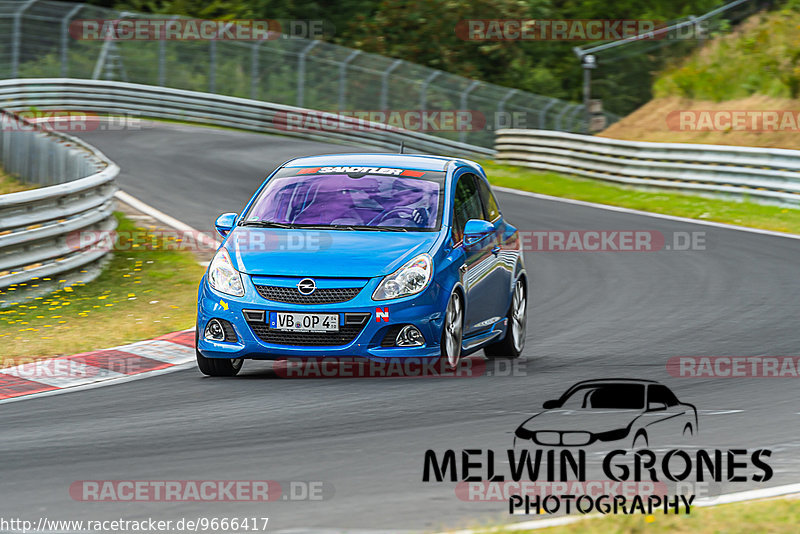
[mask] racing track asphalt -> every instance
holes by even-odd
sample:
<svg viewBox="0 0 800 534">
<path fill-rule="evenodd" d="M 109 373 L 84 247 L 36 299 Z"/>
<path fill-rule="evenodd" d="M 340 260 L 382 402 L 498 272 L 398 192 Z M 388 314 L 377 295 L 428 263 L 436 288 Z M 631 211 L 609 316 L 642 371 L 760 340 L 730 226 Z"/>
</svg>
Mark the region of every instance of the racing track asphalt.
<svg viewBox="0 0 800 534">
<path fill-rule="evenodd" d="M 671 377 L 664 368 L 669 357 L 685 355 L 797 355 L 800 338 L 798 326 L 800 241 L 602 210 L 503 193 L 498 196 L 506 218 L 523 230 L 643 230 L 704 232 L 708 250 L 679 252 L 525 253 L 531 284 L 527 345 L 517 375 L 455 379 L 355 379 L 287 380 L 275 377 L 268 363 L 248 363 L 237 379 L 208 379 L 193 368 L 145 380 L 0 406 L 1 517 L 83 519 L 269 516 L 272 532 L 295 528 L 320 529 L 426 530 L 508 520 L 505 504 L 459 502 L 451 484 L 421 483 L 424 450 L 509 448 L 513 430 L 547 399 L 556 397 L 577 380 L 602 377 L 635 377 L 659 380 L 701 411 L 699 446 L 727 448 L 771 448 L 776 475 L 766 486 L 800 481 L 797 381 L 790 379 L 708 379 Z M 210 228 L 217 213 L 238 210 L 273 166 L 294 155 L 353 150 L 347 147 L 278 137 L 175 125 L 136 130 L 82 135 L 122 166 L 122 190 L 197 228 Z M 325 481 L 335 487 L 335 496 L 323 502 L 231 503 L 80 503 L 68 495 L 70 482 L 89 479 L 253 479 Z M 750 483 L 734 485 L 728 492 L 765 486 Z"/>
</svg>

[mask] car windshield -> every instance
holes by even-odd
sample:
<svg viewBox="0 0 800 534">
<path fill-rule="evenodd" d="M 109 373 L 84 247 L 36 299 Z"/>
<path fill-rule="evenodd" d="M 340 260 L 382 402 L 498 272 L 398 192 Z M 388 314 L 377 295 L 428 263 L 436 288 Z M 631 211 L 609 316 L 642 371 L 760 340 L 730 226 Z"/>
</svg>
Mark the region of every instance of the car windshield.
<svg viewBox="0 0 800 534">
<path fill-rule="evenodd" d="M 395 229 L 409 231 L 431 231 L 439 228 L 442 208 L 444 173 L 439 172 L 367 167 L 325 167 L 319 168 L 283 168 L 267 184 L 242 220 L 245 225 L 271 225 L 327 227 L 339 229 Z"/>
<path fill-rule="evenodd" d="M 583 386 L 574 390 L 562 404 L 561 408 L 567 409 L 643 409 L 645 401 L 645 387 L 641 384 L 597 384 Z"/>
</svg>

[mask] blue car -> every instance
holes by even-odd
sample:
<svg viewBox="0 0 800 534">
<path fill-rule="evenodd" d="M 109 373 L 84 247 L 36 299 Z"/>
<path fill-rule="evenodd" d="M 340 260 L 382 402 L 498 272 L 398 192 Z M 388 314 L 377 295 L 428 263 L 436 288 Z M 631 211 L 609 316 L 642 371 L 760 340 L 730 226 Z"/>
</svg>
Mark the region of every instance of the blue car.
<svg viewBox="0 0 800 534">
<path fill-rule="evenodd" d="M 282 165 L 267 178 L 241 213 L 222 214 L 214 225 L 224 239 L 199 286 L 197 313 L 197 363 L 204 375 L 235 376 L 246 359 L 272 360 L 294 358 L 344 357 L 376 360 L 396 358 L 440 359 L 447 368 L 456 368 L 460 358 L 483 348 L 487 358 L 517 358 L 523 350 L 526 331 L 527 278 L 518 231 L 504 219 L 481 166 L 471 161 L 442 157 L 394 154 L 342 154 L 297 158 Z"/>
</svg>

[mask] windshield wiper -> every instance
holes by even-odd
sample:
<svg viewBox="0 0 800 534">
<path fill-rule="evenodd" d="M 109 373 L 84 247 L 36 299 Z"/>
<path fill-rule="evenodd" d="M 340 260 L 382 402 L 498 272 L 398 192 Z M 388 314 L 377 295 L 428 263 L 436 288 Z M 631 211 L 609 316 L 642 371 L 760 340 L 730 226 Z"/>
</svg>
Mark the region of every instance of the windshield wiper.
<svg viewBox="0 0 800 534">
<path fill-rule="evenodd" d="M 243 221 L 238 225 L 247 226 L 269 228 L 299 229 L 322 230 L 344 230 L 355 231 L 359 230 L 391 232 L 407 232 L 406 228 L 398 227 L 387 227 L 364 225 L 341 225 L 337 224 L 329 225 L 305 224 L 297 224 L 281 223 L 269 221 Z"/>
<path fill-rule="evenodd" d="M 247 226 L 269 228 L 282 228 L 289 229 L 298 228 L 297 225 L 267 221 L 244 221 L 240 223 L 239 222 L 239 226 Z"/>
<path fill-rule="evenodd" d="M 361 231 L 361 230 L 370 231 L 395 232 L 407 232 L 406 228 L 398 227 L 387 227 L 364 225 L 331 225 L 330 228 L 342 230 Z"/>
</svg>

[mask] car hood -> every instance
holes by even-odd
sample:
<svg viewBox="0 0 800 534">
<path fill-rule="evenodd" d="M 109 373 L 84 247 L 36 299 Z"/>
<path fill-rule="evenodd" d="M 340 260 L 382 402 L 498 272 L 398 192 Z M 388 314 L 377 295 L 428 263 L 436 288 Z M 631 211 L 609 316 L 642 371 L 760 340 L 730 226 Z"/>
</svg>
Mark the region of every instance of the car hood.
<svg viewBox="0 0 800 534">
<path fill-rule="evenodd" d="M 532 417 L 523 423 L 520 428 L 528 432 L 547 430 L 552 431 L 586 431 L 594 433 L 605 432 L 628 427 L 635 418 L 642 413 L 638 410 L 624 410 L 620 409 L 612 410 L 593 409 L 583 410 L 571 410 L 556 409 L 544 411 Z"/>
<path fill-rule="evenodd" d="M 251 228 L 238 227 L 231 232 L 224 245 L 230 256 L 234 267 L 241 272 L 253 275 L 299 276 L 366 278 L 381 276 L 391 273 L 417 254 L 429 251 L 439 236 L 438 232 L 392 232 Z"/>
</svg>

